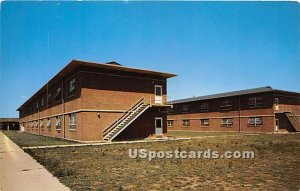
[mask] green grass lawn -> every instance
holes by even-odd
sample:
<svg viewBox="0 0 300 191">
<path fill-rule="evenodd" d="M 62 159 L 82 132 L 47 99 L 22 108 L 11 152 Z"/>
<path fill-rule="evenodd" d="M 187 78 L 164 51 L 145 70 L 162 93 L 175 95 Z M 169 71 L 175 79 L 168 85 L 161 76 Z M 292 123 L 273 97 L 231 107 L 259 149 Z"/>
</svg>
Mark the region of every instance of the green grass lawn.
<svg viewBox="0 0 300 191">
<path fill-rule="evenodd" d="M 262 134 L 255 136 L 235 136 L 205 137 L 201 139 L 196 139 L 176 141 L 113 145 L 93 146 L 25 150 L 30 154 L 40 163 L 46 167 L 52 174 L 58 177 L 61 182 L 74 190 L 190 190 L 299 190 L 300 186 L 300 134 L 280 134 L 274 135 Z M 155 159 L 150 162 L 148 159 L 131 159 L 128 155 L 128 148 L 141 148 L 151 150 L 159 150 L 166 151 L 178 149 L 181 150 L 204 150 L 209 149 L 223 152 L 228 150 L 233 151 L 255 151 L 255 159 L 178 159 L 174 158 L 168 159 Z"/>
<path fill-rule="evenodd" d="M 2 131 L 6 136 L 19 146 L 22 147 L 39 146 L 58 145 L 73 144 L 77 144 L 77 142 L 56 138 L 43 136 L 31 134 L 30 133 L 14 131 Z"/>
<path fill-rule="evenodd" d="M 167 133 L 169 137 L 182 138 L 191 138 L 196 137 L 211 136 L 215 136 L 232 135 L 239 135 L 254 134 L 252 133 L 248 133 L 230 132 L 212 132 L 190 131 L 176 131 L 168 130 L 168 133 Z"/>
</svg>

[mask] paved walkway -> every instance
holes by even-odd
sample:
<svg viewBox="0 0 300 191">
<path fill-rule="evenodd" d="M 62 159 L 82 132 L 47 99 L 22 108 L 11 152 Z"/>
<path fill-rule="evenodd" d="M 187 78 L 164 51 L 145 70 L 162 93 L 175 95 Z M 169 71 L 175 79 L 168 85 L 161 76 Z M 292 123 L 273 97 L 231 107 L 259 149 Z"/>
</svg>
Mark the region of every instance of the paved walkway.
<svg viewBox="0 0 300 191">
<path fill-rule="evenodd" d="M 56 145 L 40 146 L 22 147 L 24 150 L 29 149 L 38 149 L 51 148 L 55 148 L 72 147 L 76 147 L 91 146 L 95 146 L 110 145 L 127 144 L 147 143 L 155 142 L 159 142 L 176 141 L 185 140 L 189 140 L 192 138 L 169 138 L 167 139 L 151 139 L 145 140 L 129 141 L 125 141 L 109 142 L 91 143 L 74 144 Z"/>
<path fill-rule="evenodd" d="M 0 191 L 64 191 L 71 190 L 59 182 L 57 178 L 53 177 L 53 175 L 47 171 L 44 167 L 35 161 L 31 156 L 26 153 L 21 149 L 1 132 L 0 133 Z"/>
</svg>

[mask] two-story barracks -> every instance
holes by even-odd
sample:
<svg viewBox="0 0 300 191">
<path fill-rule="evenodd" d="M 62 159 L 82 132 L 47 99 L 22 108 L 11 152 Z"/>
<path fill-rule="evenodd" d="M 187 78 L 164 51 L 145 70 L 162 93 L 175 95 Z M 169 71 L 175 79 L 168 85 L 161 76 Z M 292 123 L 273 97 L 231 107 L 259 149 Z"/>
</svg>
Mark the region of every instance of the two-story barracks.
<svg viewBox="0 0 300 191">
<path fill-rule="evenodd" d="M 85 141 L 136 139 L 157 136 L 161 136 L 167 133 L 167 120 L 166 109 L 170 107 L 167 103 L 167 79 L 177 75 L 154 71 L 125 67 L 115 62 L 102 64 L 83 61 L 73 60 L 21 106 L 18 109 L 20 116 L 20 125 L 25 128 L 25 131 L 36 134 Z"/>
<path fill-rule="evenodd" d="M 168 118 L 168 130 L 174 130 L 197 131 L 214 131 L 253 132 L 257 132 L 300 131 L 300 93 L 274 89 L 269 86 L 257 88 L 223 93 L 182 99 L 173 101 L 173 108 L 169 109 Z"/>
</svg>

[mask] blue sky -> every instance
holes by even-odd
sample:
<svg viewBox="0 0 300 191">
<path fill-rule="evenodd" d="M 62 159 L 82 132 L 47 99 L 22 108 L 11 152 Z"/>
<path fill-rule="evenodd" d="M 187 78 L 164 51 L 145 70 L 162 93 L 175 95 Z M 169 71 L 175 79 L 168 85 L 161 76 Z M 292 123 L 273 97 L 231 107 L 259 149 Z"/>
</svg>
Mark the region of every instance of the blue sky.
<svg viewBox="0 0 300 191">
<path fill-rule="evenodd" d="M 275 88 L 300 92 L 300 11 L 299 3 L 293 2 L 9 2 L 1 2 L 1 36 L 0 117 L 18 117 L 16 109 L 30 97 L 72 59 L 77 59 L 101 62 L 116 61 L 125 66 L 157 70 L 178 74 L 178 76 L 168 81 L 168 94 L 174 99 L 259 87 L 269 85 Z"/>
</svg>

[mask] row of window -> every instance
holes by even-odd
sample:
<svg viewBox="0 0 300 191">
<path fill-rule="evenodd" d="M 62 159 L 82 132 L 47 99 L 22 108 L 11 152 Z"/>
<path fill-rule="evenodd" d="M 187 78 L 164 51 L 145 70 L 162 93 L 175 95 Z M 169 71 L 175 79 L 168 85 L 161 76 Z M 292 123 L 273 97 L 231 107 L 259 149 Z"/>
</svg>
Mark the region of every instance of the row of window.
<svg viewBox="0 0 300 191">
<path fill-rule="evenodd" d="M 248 106 L 249 108 L 262 107 L 263 105 L 263 101 L 262 97 L 252 97 L 248 99 Z M 231 100 L 223 100 L 220 104 L 220 108 L 225 111 L 227 110 L 231 110 L 233 108 L 233 104 Z M 208 112 L 209 110 L 209 103 L 207 102 L 205 102 L 200 104 L 200 112 Z M 182 106 L 182 113 L 189 112 L 189 104 L 188 106 L 187 104 Z"/>
<path fill-rule="evenodd" d="M 34 106 L 28 106 L 28 108 L 22 111 L 21 114 L 23 115 L 26 113 L 31 113 L 35 110 L 33 109 L 41 109 L 45 107 L 46 107 L 46 103 L 48 108 L 52 103 L 53 98 L 56 103 L 61 101 L 62 99 L 62 88 L 60 87 L 59 86 L 56 90 L 54 95 L 53 95 L 50 93 L 48 93 L 46 98 L 41 98 L 41 100 L 36 102 L 37 103 L 32 105 Z M 68 95 L 70 96 L 75 94 L 75 78 L 74 78 L 70 80 L 68 84 Z"/>
<path fill-rule="evenodd" d="M 263 122 L 263 121 L 262 117 L 249 117 L 248 120 L 248 125 L 253 127 L 262 126 Z M 221 122 L 221 126 L 224 127 L 232 127 L 233 125 L 233 118 L 222 118 Z M 209 125 L 209 119 L 200 119 L 200 126 L 204 127 L 208 127 Z M 182 120 L 182 126 L 185 127 L 189 127 L 190 125 L 190 120 L 186 119 L 184 120 Z M 169 127 L 173 127 L 174 125 L 174 120 L 168 120 L 167 122 L 167 126 Z"/>
<path fill-rule="evenodd" d="M 28 127 L 34 128 L 38 128 L 39 126 L 43 129 L 45 125 L 48 127 L 46 128 L 50 128 L 52 127 L 52 123 L 51 118 L 47 118 L 47 119 L 38 120 L 30 122 L 29 121 Z M 71 113 L 70 115 L 69 113 L 69 128 L 72 129 L 76 129 L 76 115 L 75 113 Z M 62 116 L 56 116 L 55 127 L 56 125 L 56 130 L 61 130 L 62 122 Z M 47 121 L 47 123 L 45 124 L 44 125 L 44 121 Z"/>
</svg>

